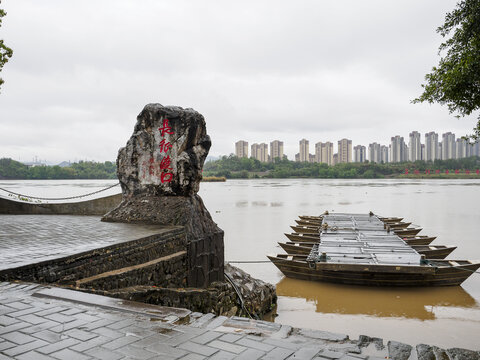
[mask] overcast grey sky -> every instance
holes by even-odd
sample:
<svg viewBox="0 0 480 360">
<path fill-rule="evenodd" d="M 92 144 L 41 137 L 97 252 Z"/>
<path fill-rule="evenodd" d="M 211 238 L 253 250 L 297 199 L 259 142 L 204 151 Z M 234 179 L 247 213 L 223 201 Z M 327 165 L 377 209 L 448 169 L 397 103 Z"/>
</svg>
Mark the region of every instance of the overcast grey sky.
<svg viewBox="0 0 480 360">
<path fill-rule="evenodd" d="M 0 94 L 0 156 L 29 161 L 35 156 L 54 162 L 85 159 L 98 161 L 115 160 L 119 148 L 125 145 L 132 132 L 138 114 L 145 104 L 153 102 L 193 108 L 204 115 L 213 144 L 210 154 L 216 156 L 234 152 L 234 142 L 241 139 L 251 143 L 284 140 L 286 154 L 292 159 L 302 138 L 310 140 L 310 153 L 317 141 L 337 141 L 344 137 L 352 139 L 354 145 L 377 141 L 386 145 L 395 134 L 406 137 L 414 129 L 423 133 L 454 131 L 458 137 L 470 132 L 475 122 L 475 116 L 458 120 L 449 114 L 446 107 L 424 104 L 414 105 L 409 102 L 420 94 L 424 75 L 438 62 L 437 49 L 442 39 L 434 30 L 443 23 L 445 13 L 455 8 L 456 0 L 354 1 L 323 1 L 317 0 L 277 1 L 121 0 L 3 0 L 2 5 L 8 13 L 0 30 L 0 36 L 14 51 L 14 57 L 4 67 L 2 75 L 5 81 Z"/>
</svg>

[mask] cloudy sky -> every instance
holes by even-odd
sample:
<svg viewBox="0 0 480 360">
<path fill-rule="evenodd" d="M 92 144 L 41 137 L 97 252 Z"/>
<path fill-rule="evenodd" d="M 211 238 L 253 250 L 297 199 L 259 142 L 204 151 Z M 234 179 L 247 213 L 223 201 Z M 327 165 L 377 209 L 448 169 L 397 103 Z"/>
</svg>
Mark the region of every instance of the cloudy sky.
<svg viewBox="0 0 480 360">
<path fill-rule="evenodd" d="M 439 105 L 411 104 L 411 100 L 420 94 L 424 75 L 438 62 L 437 47 L 443 39 L 434 31 L 443 21 L 446 13 L 455 7 L 456 0 L 357 1 L 281 0 L 206 1 L 128 0 L 4 0 L 1 5 L 8 13 L 0 30 L 0 36 L 14 51 L 14 57 L 5 66 L 1 75 L 5 81 L 0 93 L 0 156 L 30 162 L 34 156 L 53 162 L 85 159 L 98 161 L 115 160 L 118 150 L 130 137 L 138 114 L 145 104 L 153 102 L 193 108 L 204 115 L 213 144 L 210 154 L 216 156 L 234 152 L 234 142 L 241 139 L 250 143 L 283 140 L 290 160 L 298 150 L 298 141 L 303 138 L 310 140 L 310 152 L 317 141 L 336 141 L 345 137 L 353 140 L 353 145 L 375 142 L 387 144 L 394 135 L 407 136 L 413 129 L 425 133 L 454 131 L 459 137 L 471 131 L 476 117 L 456 119 Z"/>
</svg>

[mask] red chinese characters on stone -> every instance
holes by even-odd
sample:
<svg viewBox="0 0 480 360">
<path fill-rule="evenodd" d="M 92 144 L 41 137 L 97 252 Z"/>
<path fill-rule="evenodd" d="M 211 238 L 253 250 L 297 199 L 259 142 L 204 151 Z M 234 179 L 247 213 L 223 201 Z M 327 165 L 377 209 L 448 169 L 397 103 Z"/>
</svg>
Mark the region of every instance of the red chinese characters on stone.
<svg viewBox="0 0 480 360">
<path fill-rule="evenodd" d="M 159 128 L 162 138 L 163 136 L 164 138 L 165 134 L 174 134 L 173 130 L 172 132 L 170 125 L 169 127 L 168 119 L 164 119 L 163 122 L 163 127 Z"/>
<path fill-rule="evenodd" d="M 164 152 L 166 153 L 172 148 L 172 144 L 170 142 L 166 142 L 165 138 L 164 140 L 163 138 L 159 145 L 160 149 L 160 152 Z"/>
</svg>

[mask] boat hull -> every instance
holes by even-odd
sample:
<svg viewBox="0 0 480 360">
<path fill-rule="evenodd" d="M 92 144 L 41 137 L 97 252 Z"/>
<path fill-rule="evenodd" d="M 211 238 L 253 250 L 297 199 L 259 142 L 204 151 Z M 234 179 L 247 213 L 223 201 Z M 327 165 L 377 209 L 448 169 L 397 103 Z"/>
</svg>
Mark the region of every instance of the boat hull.
<svg viewBox="0 0 480 360">
<path fill-rule="evenodd" d="M 379 286 L 408 287 L 453 286 L 459 285 L 480 267 L 480 262 L 472 263 L 456 266 L 441 266 L 436 267 L 418 266 L 393 266 L 367 265 L 357 266 L 360 264 L 352 265 L 325 263 L 317 263 L 312 269 L 306 261 L 295 259 L 289 259 L 294 256 L 267 256 L 281 272 L 287 277 L 304 280 L 328 282 L 352 285 Z M 443 264 L 448 264 L 447 260 L 437 260 Z"/>
<path fill-rule="evenodd" d="M 288 239 L 294 242 L 318 242 L 321 240 L 320 239 L 319 235 L 311 234 L 305 234 L 293 233 L 289 234 L 285 233 Z"/>
</svg>

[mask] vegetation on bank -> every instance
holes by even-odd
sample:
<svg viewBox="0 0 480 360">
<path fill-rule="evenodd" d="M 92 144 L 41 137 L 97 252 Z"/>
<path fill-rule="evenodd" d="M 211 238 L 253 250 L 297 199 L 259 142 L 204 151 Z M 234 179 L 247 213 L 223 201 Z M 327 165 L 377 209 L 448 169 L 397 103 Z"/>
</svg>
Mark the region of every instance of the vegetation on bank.
<svg viewBox="0 0 480 360">
<path fill-rule="evenodd" d="M 116 179 L 116 164 L 113 162 L 107 161 L 103 163 L 88 161 L 81 161 L 77 163 L 73 163 L 69 166 L 65 167 L 55 166 L 38 166 L 30 167 L 17 161 L 7 158 L 0 158 L 0 179 Z"/>
<path fill-rule="evenodd" d="M 264 163 L 252 158 L 239 158 L 231 154 L 230 156 L 224 156 L 217 160 L 205 163 L 203 171 L 203 181 L 224 181 L 228 179 L 265 178 L 401 178 L 480 178 L 476 172 L 480 167 L 480 157 L 473 157 L 455 160 L 437 160 L 433 162 L 418 161 L 414 162 L 378 164 L 366 162 L 362 163 L 344 163 L 329 167 L 327 164 L 298 162 L 287 160 L 279 160 L 274 163 Z M 54 166 L 40 166 L 30 167 L 12 159 L 2 158 L 0 162 L 0 179 L 116 179 L 116 163 L 107 161 L 103 163 L 81 161 L 66 167 Z"/>
<path fill-rule="evenodd" d="M 297 162 L 288 160 L 278 160 L 273 163 L 264 163 L 252 158 L 239 158 L 233 155 L 223 156 L 219 160 L 207 162 L 204 166 L 203 176 L 222 176 L 228 179 L 261 178 L 388 178 L 407 177 L 450 178 L 455 177 L 480 178 L 475 171 L 480 168 L 480 157 L 472 157 L 460 159 L 438 160 L 433 162 L 419 161 L 414 162 L 378 164 L 374 163 L 343 163 L 332 166 L 320 163 Z M 404 173 L 408 168 L 408 176 Z M 425 174 L 428 169 L 431 174 Z M 458 170 L 457 175 L 454 170 Z M 470 174 L 465 173 L 470 170 Z"/>
</svg>

